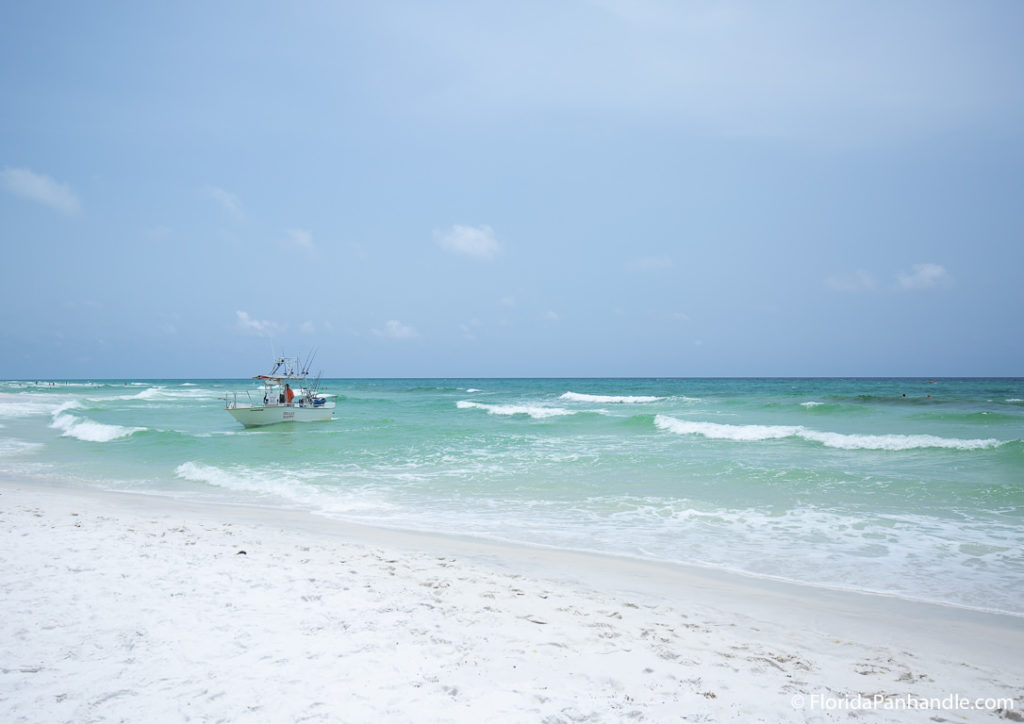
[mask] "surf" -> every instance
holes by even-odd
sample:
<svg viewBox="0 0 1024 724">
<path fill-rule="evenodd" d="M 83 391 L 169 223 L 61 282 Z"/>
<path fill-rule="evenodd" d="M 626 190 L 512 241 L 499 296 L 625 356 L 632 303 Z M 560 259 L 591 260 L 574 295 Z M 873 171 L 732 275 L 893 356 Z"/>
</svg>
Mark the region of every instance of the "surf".
<svg viewBox="0 0 1024 724">
<path fill-rule="evenodd" d="M 973 439 L 945 438 L 928 434 L 854 434 L 820 431 L 797 425 L 770 425 L 742 424 L 738 425 L 699 421 L 687 421 L 664 415 L 656 415 L 654 423 L 657 428 L 680 435 L 698 435 L 709 439 L 742 442 L 753 442 L 797 438 L 821 444 L 827 447 L 848 450 L 877 450 L 900 451 L 928 448 L 938 448 L 958 450 L 974 450 L 996 448 L 1010 442 L 993 438 Z"/>
</svg>

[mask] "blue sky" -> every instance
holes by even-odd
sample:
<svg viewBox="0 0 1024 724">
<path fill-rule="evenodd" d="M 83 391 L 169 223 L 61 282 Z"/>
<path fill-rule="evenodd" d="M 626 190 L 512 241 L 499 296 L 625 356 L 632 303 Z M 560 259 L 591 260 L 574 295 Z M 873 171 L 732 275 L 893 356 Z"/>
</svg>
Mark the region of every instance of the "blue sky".
<svg viewBox="0 0 1024 724">
<path fill-rule="evenodd" d="M 272 352 L 304 355 L 314 346 L 326 376 L 595 376 L 1022 375 L 1024 293 L 1024 4 L 1017 2 L 566 2 L 6 3 L 0 11 L 0 237 L 4 262 L 1 378 L 246 376 L 267 369 Z"/>
</svg>

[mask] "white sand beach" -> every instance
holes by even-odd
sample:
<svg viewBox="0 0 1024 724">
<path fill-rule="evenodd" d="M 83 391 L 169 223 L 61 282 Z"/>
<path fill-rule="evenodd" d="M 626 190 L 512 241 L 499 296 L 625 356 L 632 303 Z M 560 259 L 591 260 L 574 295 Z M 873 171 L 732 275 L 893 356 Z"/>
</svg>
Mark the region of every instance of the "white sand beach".
<svg viewBox="0 0 1024 724">
<path fill-rule="evenodd" d="M 1024 721 L 1024 619 L 885 597 L 810 588 L 695 568 L 359 527 L 295 512 L 194 504 L 156 497 L 97 492 L 10 481 L 0 483 L 0 722 L 307 722 L 844 721 Z"/>
</svg>

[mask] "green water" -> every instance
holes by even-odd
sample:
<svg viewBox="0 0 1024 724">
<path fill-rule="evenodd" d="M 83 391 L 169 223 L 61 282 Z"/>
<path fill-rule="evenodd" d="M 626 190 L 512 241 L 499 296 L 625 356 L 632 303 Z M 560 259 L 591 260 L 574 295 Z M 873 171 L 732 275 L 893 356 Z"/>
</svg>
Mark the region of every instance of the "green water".
<svg viewBox="0 0 1024 724">
<path fill-rule="evenodd" d="M 243 429 L 224 410 L 219 397 L 249 385 L 241 380 L 157 380 L 0 383 L 0 472 L 10 476 L 124 490 L 153 491 L 182 498 L 304 508 L 329 517 L 400 528 L 436 531 L 726 568 L 813 584 L 879 592 L 1024 614 L 1024 379 L 656 379 L 480 380 L 328 380 L 325 385 L 337 402 L 335 421 Z"/>
</svg>

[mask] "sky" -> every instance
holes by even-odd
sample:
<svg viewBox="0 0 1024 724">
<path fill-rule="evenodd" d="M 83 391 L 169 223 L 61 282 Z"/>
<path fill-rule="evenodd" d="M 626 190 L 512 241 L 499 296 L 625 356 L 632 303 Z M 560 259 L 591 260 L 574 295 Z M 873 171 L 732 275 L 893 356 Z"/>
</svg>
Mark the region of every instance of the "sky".
<svg viewBox="0 0 1024 724">
<path fill-rule="evenodd" d="M 0 241 L 4 270 L 0 293 L 0 379 L 242 377 L 267 371 L 275 354 L 305 357 L 314 349 L 325 377 L 1024 376 L 1024 4 L 1018 1 L 672 2 L 665 0 L 550 0 L 546 2 L 54 2 L 0 6 Z"/>
</svg>

